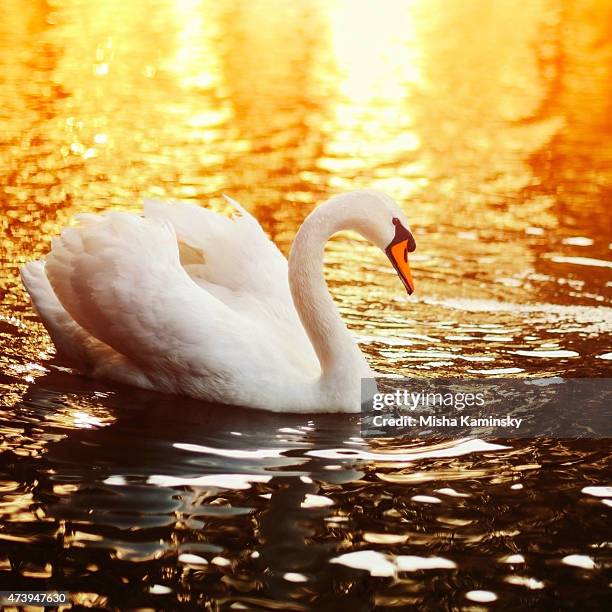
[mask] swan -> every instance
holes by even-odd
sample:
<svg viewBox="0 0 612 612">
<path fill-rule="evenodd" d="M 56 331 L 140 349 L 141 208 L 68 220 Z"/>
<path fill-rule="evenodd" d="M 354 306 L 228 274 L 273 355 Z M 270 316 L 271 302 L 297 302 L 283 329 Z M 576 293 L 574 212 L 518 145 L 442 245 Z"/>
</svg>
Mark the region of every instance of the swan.
<svg viewBox="0 0 612 612">
<path fill-rule="evenodd" d="M 144 215 L 127 212 L 76 215 L 76 225 L 66 227 L 54 241 L 46 259 L 25 263 L 20 273 L 34 306 L 61 357 L 86 375 L 156 391 L 188 396 L 216 403 L 239 405 L 279 412 L 357 412 L 360 408 L 361 379 L 374 376 L 367 361 L 344 324 L 327 289 L 322 270 L 325 243 L 336 232 L 353 229 L 386 253 L 409 294 L 415 289 L 407 258 L 416 245 L 404 213 L 391 196 L 372 190 L 358 190 L 333 197 L 316 208 L 303 222 L 294 240 L 288 261 L 264 232 L 257 220 L 231 198 L 224 196 L 236 211 L 231 218 L 191 203 L 144 200 Z"/>
</svg>

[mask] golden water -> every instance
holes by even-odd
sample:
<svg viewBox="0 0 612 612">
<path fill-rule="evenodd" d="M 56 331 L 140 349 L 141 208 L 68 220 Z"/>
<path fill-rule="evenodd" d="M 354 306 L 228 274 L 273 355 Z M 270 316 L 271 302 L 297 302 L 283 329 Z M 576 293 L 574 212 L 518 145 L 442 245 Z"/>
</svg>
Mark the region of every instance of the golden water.
<svg viewBox="0 0 612 612">
<path fill-rule="evenodd" d="M 536 0 L 522 4 L 507 0 L 320 1 L 242 0 L 218 2 L 204 0 L 4 0 L 0 25 L 0 374 L 6 502 L 1 511 L 8 527 L 0 541 L 12 547 L 0 560 L 5 571 L 17 556 L 26 564 L 19 580 L 46 580 L 47 565 L 71 566 L 65 556 L 54 562 L 26 547 L 44 541 L 49 528 L 65 534 L 71 520 L 83 536 L 66 536 L 64 550 L 105 550 L 109 556 L 71 568 L 83 581 L 68 586 L 121 602 L 117 585 L 97 586 L 88 579 L 87 563 L 134 578 L 140 570 L 113 564 L 113 556 L 156 559 L 157 582 L 176 569 L 159 561 L 177 540 L 196 541 L 200 518 L 189 518 L 201 498 L 138 484 L 160 503 L 150 516 L 145 504 L 125 501 L 124 525 L 113 513 L 89 520 L 82 504 L 104 504 L 102 479 L 120 473 L 144 478 L 155 469 L 184 476 L 193 466 L 205 471 L 243 472 L 246 465 L 180 462 L 158 438 L 162 431 L 184 442 L 198 426 L 170 429 L 156 402 L 54 368 L 52 344 L 30 307 L 18 276 L 19 264 L 47 253 L 51 240 L 76 212 L 139 208 L 142 197 L 177 198 L 222 208 L 222 193 L 229 193 L 253 213 L 286 254 L 300 222 L 317 203 L 338 192 L 365 187 L 386 190 L 404 207 L 415 233 L 418 247 L 412 259 L 417 292 L 408 299 L 384 256 L 355 236 L 340 236 L 328 245 L 326 274 L 334 297 L 375 368 L 383 372 L 467 375 L 500 373 L 605 376 L 610 374 L 612 258 L 612 3 L 605 0 Z M 397 514 L 382 518 L 390 496 L 409 501 L 415 487 L 461 475 L 475 505 L 430 518 L 404 500 L 396 511 L 417 525 L 405 550 L 454 551 L 433 527 L 451 524 L 466 534 L 467 572 L 447 587 L 446 605 L 460 605 L 465 589 L 488 585 L 508 598 L 538 594 L 545 600 L 570 587 L 565 573 L 550 569 L 571 547 L 572 524 L 593 526 L 605 506 L 572 511 L 581 487 L 598 480 L 598 470 L 608 465 L 594 449 L 570 450 L 535 443 L 506 454 L 425 466 L 428 478 L 406 478 L 406 465 L 383 468 L 401 477 L 385 489 L 377 479 L 359 495 L 352 485 L 380 469 L 376 463 L 341 472 L 336 480 L 317 463 L 315 472 L 339 503 L 363 506 L 367 529 L 356 514 L 345 527 L 279 504 L 288 517 L 313 522 L 308 533 L 279 530 L 300 552 L 285 571 L 311 572 L 313 594 L 296 582 L 295 591 L 255 586 L 261 574 L 247 570 L 251 596 L 292 602 L 333 601 L 330 585 L 312 577 L 332 566 L 303 568 L 311 537 L 319 542 L 318 554 L 327 559 L 338 546 L 358 549 L 366 531 L 402 528 Z M 542 477 L 532 523 L 518 530 L 539 538 L 549 519 L 561 522 L 534 571 L 548 586 L 541 590 L 498 583 L 486 567 L 497 553 L 496 536 L 517 548 L 510 526 L 499 537 L 495 524 L 507 506 L 526 504 L 525 492 L 498 489 L 524 474 Z M 429 582 L 379 587 L 377 604 L 440 603 L 435 571 Z M 141 441 L 142 462 L 127 458 L 124 443 L 139 431 L 121 416 L 121 403 L 140 406 L 161 419 Z M 233 564 L 252 544 L 252 525 L 229 514 L 217 531 Z M 238 574 L 223 570 L 229 578 L 208 597 L 218 604 L 242 593 Z M 228 424 L 215 424 L 215 434 L 192 442 L 224 448 L 238 443 Z M 260 489 L 235 492 L 242 504 L 267 513 Z M 339 446 L 328 422 L 307 442 L 317 447 Z M 360 602 L 366 600 L 348 574 L 335 578 Z M 151 533 L 133 541 L 119 530 L 137 525 Z M 559 474 L 566 474 L 570 494 L 560 503 Z M 557 466 L 553 475 L 542 473 L 536 456 Z M 579 552 L 592 555 L 597 537 L 582 541 Z M 109 456 L 80 449 L 105 442 Z M 249 449 L 268 443 L 254 430 Z M 296 496 L 304 488 L 296 478 L 288 480 Z M 563 472 L 572 456 L 583 466 Z M 487 516 L 482 499 L 497 499 Z M 87 472 L 100 461 L 113 469 Z M 590 585 L 596 602 L 601 595 L 592 579 Z M 256 469 L 278 469 L 275 460 Z M 546 507 L 558 507 L 558 516 L 552 518 Z M 151 528 L 156 515 L 165 527 Z M 248 428 L 249 416 L 234 426 Z"/>
</svg>

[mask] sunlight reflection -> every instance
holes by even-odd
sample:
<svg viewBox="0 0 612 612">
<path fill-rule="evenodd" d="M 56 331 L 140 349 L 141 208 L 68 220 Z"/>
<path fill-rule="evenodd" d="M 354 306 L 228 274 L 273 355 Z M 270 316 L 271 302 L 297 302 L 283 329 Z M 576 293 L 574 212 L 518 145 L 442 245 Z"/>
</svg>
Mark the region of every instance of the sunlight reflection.
<svg viewBox="0 0 612 612">
<path fill-rule="evenodd" d="M 103 420 L 95 416 L 82 411 L 76 411 L 74 414 L 74 427 L 82 429 L 90 429 L 96 427 L 101 427 L 109 424 L 107 421 L 106 424 Z"/>
<path fill-rule="evenodd" d="M 406 95 L 406 85 L 419 82 L 420 78 L 419 54 L 415 44 L 415 33 L 413 17 L 411 13 L 414 3 L 403 0 L 389 0 L 383 3 L 373 3 L 366 0 L 345 0 L 339 3 L 329 5 L 328 14 L 330 25 L 332 48 L 341 77 L 339 90 L 351 102 L 357 102 L 363 105 L 372 104 L 375 100 L 382 101 L 394 100 L 399 106 Z M 399 118 L 386 109 L 384 120 Z"/>
<path fill-rule="evenodd" d="M 448 446 L 438 445 L 438 447 L 430 445 L 425 451 L 418 447 L 404 452 L 373 452 L 360 449 L 348 449 L 344 448 L 330 449 L 319 449 L 307 451 L 306 455 L 323 458 L 345 459 L 354 460 L 359 459 L 372 460 L 380 462 L 386 461 L 393 462 L 408 462 L 420 460 L 426 458 L 456 457 L 475 452 L 485 452 L 506 449 L 510 447 L 484 441 L 479 439 L 455 441 Z"/>
<path fill-rule="evenodd" d="M 19 281 L 19 264 L 46 255 L 51 240 L 75 213 L 139 208 L 144 196 L 185 199 L 216 207 L 223 191 L 236 195 L 286 254 L 301 222 L 316 203 L 341 190 L 377 186 L 397 198 L 413 224 L 419 249 L 412 259 L 420 292 L 407 300 L 383 256 L 357 238 L 331 242 L 326 253 L 326 277 L 333 294 L 374 369 L 392 376 L 447 373 L 485 376 L 600 375 L 610 369 L 611 350 L 609 187 L 611 183 L 610 2 L 538 0 L 518 6 L 515 0 L 351 0 L 228 0 L 98 0 L 5 0 L 0 28 L 0 126 L 3 138 L 0 148 L 0 361 L 3 414 L 2 542 L 11 554 L 0 558 L 0 568 L 40 586 L 64 575 L 99 593 L 75 592 L 73 603 L 108 608 L 125 586 L 143 606 L 201 604 L 270 607 L 271 596 L 288 595 L 277 607 L 363 604 L 363 589 L 372 587 L 374 607 L 424 607 L 436 600 L 442 583 L 451 585 L 445 604 L 454 608 L 497 599 L 508 607 L 550 605 L 572 572 L 592 581 L 577 600 L 585 607 L 604 600 L 607 583 L 601 583 L 603 515 L 612 503 L 610 484 L 595 476 L 607 465 L 598 445 L 514 441 L 510 447 L 477 440 L 417 445 L 412 441 L 361 440 L 355 421 L 319 415 L 306 425 L 288 415 L 262 416 L 109 386 L 50 361 L 55 352 Z M 545 549 L 537 554 L 543 570 L 532 577 L 526 544 L 554 521 Z M 368 574 L 393 578 L 372 585 Z M 497 582 L 486 579 L 486 568 L 496 569 Z M 420 571 L 413 582 L 399 573 Z"/>
<path fill-rule="evenodd" d="M 204 488 L 215 487 L 229 489 L 249 489 L 253 483 L 266 483 L 270 481 L 272 476 L 259 475 L 255 474 L 212 474 L 199 477 L 179 477 L 167 475 L 152 475 L 147 479 L 147 483 L 165 487 L 187 486 Z"/>
<path fill-rule="evenodd" d="M 415 32 L 412 12 L 413 4 L 400 1 L 380 3 L 346 1 L 330 5 L 328 11 L 331 47 L 339 75 L 338 96 L 334 103 L 335 122 L 327 130 L 326 156 L 319 160 L 318 166 L 333 173 L 331 184 L 337 189 L 348 188 L 349 181 L 357 178 L 359 171 L 399 160 L 420 148 L 420 139 L 412 128 L 413 118 L 406 102 L 412 89 L 420 80 L 419 50 L 415 43 Z M 388 174 L 381 169 L 369 186 L 393 191 L 400 197 L 407 197 L 426 184 L 422 176 L 412 179 L 397 177 L 397 173 Z M 421 174 L 414 165 L 411 170 Z"/>
<path fill-rule="evenodd" d="M 219 38 L 220 34 L 215 20 L 211 14 L 212 7 L 210 3 L 203 0 L 177 0 L 174 4 L 174 18 L 177 30 L 176 37 L 176 51 L 172 59 L 167 62 L 164 67 L 177 75 L 180 83 L 183 87 L 192 88 L 209 89 L 218 84 L 220 72 L 218 58 L 213 41 Z"/>
</svg>

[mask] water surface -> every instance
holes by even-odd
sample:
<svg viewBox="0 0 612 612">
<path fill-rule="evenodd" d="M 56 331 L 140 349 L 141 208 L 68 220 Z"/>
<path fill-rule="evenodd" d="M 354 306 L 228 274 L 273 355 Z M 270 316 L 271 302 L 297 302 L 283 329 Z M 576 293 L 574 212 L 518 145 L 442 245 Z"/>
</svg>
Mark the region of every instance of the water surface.
<svg viewBox="0 0 612 612">
<path fill-rule="evenodd" d="M 70 590 L 75 604 L 112 608 L 308 609 L 496 608 L 600 608 L 609 600 L 610 444 L 603 440 L 465 441 L 361 440 L 356 417 L 275 415 L 209 405 L 86 380 L 55 361 L 51 342 L 29 305 L 17 274 L 20 264 L 46 254 L 52 238 L 78 211 L 137 210 L 144 196 L 197 201 L 222 211 L 224 191 L 249 208 L 286 254 L 302 219 L 322 200 L 341 191 L 369 186 L 389 192 L 405 208 L 419 247 L 411 261 L 418 292 L 408 299 L 384 256 L 352 234 L 339 236 L 328 245 L 326 277 L 345 319 L 378 372 L 430 376 L 611 376 L 612 198 L 612 6 L 606 1 L 539 0 L 520 6 L 506 0 L 384 2 L 176 1 L 6 1 L 0 28 L 0 286 L 1 486 L 0 581 L 3 587 Z"/>
</svg>

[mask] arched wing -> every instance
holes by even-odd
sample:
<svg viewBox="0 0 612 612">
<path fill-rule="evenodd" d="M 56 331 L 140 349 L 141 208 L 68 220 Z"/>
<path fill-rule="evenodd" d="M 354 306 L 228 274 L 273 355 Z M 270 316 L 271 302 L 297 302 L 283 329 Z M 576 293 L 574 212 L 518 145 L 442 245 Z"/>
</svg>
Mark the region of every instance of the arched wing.
<svg viewBox="0 0 612 612">
<path fill-rule="evenodd" d="M 226 217 L 208 209 L 186 202 L 164 203 L 145 199 L 144 208 L 146 218 L 163 219 L 173 226 L 177 236 L 181 261 L 194 280 L 213 284 L 237 293 L 250 296 L 275 308 L 280 305 L 285 309 L 294 310 L 288 283 L 288 267 L 286 259 L 277 247 L 267 236 L 257 220 L 235 201 L 226 196 L 226 200 L 239 212 L 231 218 Z"/>
<path fill-rule="evenodd" d="M 204 368 L 208 374 L 217 372 L 222 376 L 224 367 L 239 348 L 240 317 L 224 304 L 198 286 L 180 265 L 178 248 L 174 229 L 170 224 L 158 219 L 144 219 L 131 213 L 111 213 L 100 216 L 87 216 L 79 226 L 66 229 L 55 241 L 46 262 L 46 272 L 55 293 L 72 318 L 90 334 L 138 364 L 144 364 L 150 370 L 173 371 L 186 376 L 196 374 Z M 224 333 L 215 334 L 214 330 L 222 328 Z"/>
</svg>

